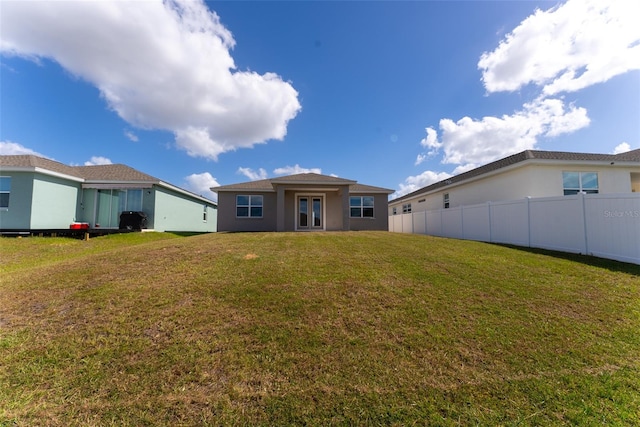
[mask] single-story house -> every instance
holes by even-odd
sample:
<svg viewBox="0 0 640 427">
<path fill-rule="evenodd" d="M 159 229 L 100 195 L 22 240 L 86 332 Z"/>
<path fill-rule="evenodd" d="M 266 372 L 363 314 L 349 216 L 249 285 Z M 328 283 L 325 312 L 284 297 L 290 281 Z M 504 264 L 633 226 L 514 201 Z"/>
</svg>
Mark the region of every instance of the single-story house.
<svg viewBox="0 0 640 427">
<path fill-rule="evenodd" d="M 472 205 L 493 201 L 517 200 L 527 197 L 537 198 L 570 195 L 580 193 L 602 193 L 607 194 L 640 192 L 640 149 L 618 154 L 604 154 L 527 150 L 504 158 L 466 172 L 435 183 L 389 201 L 389 215 L 449 208 Z"/>
<path fill-rule="evenodd" d="M 336 177 L 312 173 L 302 173 L 293 175 L 210 188 L 218 194 L 218 231 L 320 231 L 343 230 L 388 230 L 388 219 L 387 210 L 388 196 L 394 191 L 389 189 L 359 184 L 355 181 Z"/>
<path fill-rule="evenodd" d="M 217 203 L 122 164 L 83 166 L 70 166 L 48 159 L 33 155 L 2 155 L 0 159 L 0 231 L 20 230 L 25 231 L 35 230 L 68 229 L 72 223 L 87 223 L 91 229 L 119 229 L 121 212 L 141 212 L 140 217 L 147 218 L 142 228 L 160 231 L 210 232 L 216 231 L 217 217 Z"/>
</svg>

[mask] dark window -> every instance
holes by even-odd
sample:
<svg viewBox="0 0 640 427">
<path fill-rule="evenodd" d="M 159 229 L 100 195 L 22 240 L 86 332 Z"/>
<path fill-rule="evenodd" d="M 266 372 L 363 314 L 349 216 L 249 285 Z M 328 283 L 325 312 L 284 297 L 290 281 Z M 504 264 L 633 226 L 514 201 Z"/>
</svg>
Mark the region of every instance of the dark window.
<svg viewBox="0 0 640 427">
<path fill-rule="evenodd" d="M 236 195 L 236 217 L 257 218 L 261 218 L 263 215 L 263 195 Z"/>
<path fill-rule="evenodd" d="M 351 196 L 350 199 L 350 216 L 356 218 L 374 218 L 374 196 Z"/>
<path fill-rule="evenodd" d="M 0 177 L 0 209 L 8 209 L 9 205 L 10 194 L 11 188 L 11 177 Z"/>
</svg>

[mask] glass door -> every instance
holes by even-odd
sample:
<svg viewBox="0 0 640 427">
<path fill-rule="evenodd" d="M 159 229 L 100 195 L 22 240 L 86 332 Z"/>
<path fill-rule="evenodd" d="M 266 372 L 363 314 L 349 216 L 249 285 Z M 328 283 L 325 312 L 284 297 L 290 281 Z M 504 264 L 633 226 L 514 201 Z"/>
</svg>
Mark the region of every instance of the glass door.
<svg viewBox="0 0 640 427">
<path fill-rule="evenodd" d="M 119 215 L 122 209 L 122 205 L 125 199 L 126 194 L 124 191 L 107 189 L 106 190 L 100 189 L 97 193 L 95 228 L 119 228 Z"/>
<path fill-rule="evenodd" d="M 299 196 L 297 200 L 298 209 L 297 216 L 297 228 L 302 230 L 321 229 L 323 228 L 323 218 L 322 197 L 318 196 Z"/>
</svg>

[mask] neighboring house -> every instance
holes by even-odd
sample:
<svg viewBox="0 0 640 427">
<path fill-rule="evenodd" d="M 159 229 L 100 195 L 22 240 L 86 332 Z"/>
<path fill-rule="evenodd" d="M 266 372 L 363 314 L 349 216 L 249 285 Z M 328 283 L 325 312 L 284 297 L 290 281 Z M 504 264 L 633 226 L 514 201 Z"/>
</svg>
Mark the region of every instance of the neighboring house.
<svg viewBox="0 0 640 427">
<path fill-rule="evenodd" d="M 303 173 L 294 175 L 216 187 L 210 189 L 218 194 L 218 231 L 310 231 L 351 230 L 388 230 L 388 217 L 387 210 L 388 196 L 393 190 L 359 184 L 355 181 L 312 173 Z"/>
<path fill-rule="evenodd" d="M 86 166 L 71 166 L 33 155 L 2 155 L 0 159 L 0 231 L 68 229 L 73 222 L 85 222 L 93 229 L 119 229 L 120 213 L 128 211 L 143 212 L 146 217 L 146 228 L 161 231 L 216 232 L 217 214 L 216 203 L 122 164 Z"/>
<path fill-rule="evenodd" d="M 568 195 L 580 193 L 595 193 L 608 194 L 640 192 L 640 149 L 615 155 L 548 151 L 527 150 L 496 161 L 425 187 L 389 202 L 389 215 L 396 215 L 479 204 L 484 202 L 522 199 L 526 197 L 538 198 Z"/>
</svg>

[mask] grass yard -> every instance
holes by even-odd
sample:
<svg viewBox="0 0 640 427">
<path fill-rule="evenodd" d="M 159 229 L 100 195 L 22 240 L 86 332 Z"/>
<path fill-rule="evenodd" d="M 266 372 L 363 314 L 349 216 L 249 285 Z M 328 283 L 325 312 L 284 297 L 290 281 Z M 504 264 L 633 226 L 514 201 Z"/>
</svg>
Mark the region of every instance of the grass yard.
<svg viewBox="0 0 640 427">
<path fill-rule="evenodd" d="M 640 425 L 640 266 L 584 257 L 423 236 L 375 232 L 342 232 L 338 233 L 277 233 L 215 234 L 185 237 L 156 233 L 115 234 L 86 241 L 60 238 L 0 239 L 0 426 L 313 425 L 521 425 Z"/>
</svg>

